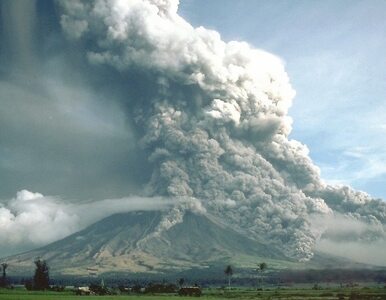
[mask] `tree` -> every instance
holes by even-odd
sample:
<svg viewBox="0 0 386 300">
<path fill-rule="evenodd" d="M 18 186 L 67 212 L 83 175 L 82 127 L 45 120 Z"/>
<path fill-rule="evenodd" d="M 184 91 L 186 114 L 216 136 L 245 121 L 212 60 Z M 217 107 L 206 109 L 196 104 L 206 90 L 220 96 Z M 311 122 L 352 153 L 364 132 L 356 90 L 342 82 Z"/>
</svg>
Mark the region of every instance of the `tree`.
<svg viewBox="0 0 386 300">
<path fill-rule="evenodd" d="M 180 288 L 182 288 L 185 282 L 185 279 L 184 278 L 180 278 L 178 281 L 178 284 Z"/>
<path fill-rule="evenodd" d="M 267 264 L 264 262 L 259 264 L 259 268 L 260 272 L 264 272 L 267 268 Z"/>
<path fill-rule="evenodd" d="M 230 287 L 231 282 L 231 278 L 233 274 L 233 270 L 231 265 L 228 265 L 224 271 L 224 272 L 228 277 L 228 287 Z"/>
<path fill-rule="evenodd" d="M 33 280 L 33 288 L 36 290 L 44 290 L 49 288 L 49 268 L 45 260 L 37 259 L 35 261 L 36 268 Z"/>
<path fill-rule="evenodd" d="M 0 286 L 4 286 L 3 287 L 7 285 L 6 270 L 8 268 L 8 264 L 4 262 L 1 264 L 2 268 L 2 278 L 0 282 Z"/>
<path fill-rule="evenodd" d="M 257 269 L 255 270 L 259 273 L 260 271 L 260 276 L 261 288 L 263 285 L 263 273 L 267 268 L 268 267 L 266 263 L 264 262 L 263 262 L 259 264 Z"/>
</svg>

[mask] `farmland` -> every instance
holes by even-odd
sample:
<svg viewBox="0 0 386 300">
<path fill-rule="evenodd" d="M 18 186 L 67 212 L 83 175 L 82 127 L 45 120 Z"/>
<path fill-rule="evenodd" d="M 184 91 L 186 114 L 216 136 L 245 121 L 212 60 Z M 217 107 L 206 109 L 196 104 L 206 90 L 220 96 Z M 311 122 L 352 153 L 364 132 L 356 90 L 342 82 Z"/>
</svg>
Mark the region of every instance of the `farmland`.
<svg viewBox="0 0 386 300">
<path fill-rule="evenodd" d="M 327 300 L 334 299 L 358 299 L 381 300 L 386 299 L 386 289 L 382 286 L 360 286 L 362 287 L 348 288 L 328 287 L 317 289 L 313 289 L 309 287 L 299 287 L 275 288 L 263 290 L 259 290 L 244 288 L 221 289 L 215 288 L 208 288 L 203 290 L 202 299 L 216 299 L 220 300 L 225 299 L 268 299 L 272 300 L 279 299 L 288 299 L 292 300 L 301 299 L 323 299 Z M 78 299 L 98 299 L 102 300 L 119 299 L 128 299 L 133 300 L 137 299 L 144 300 L 154 300 L 175 298 L 176 299 L 192 299 L 192 297 L 181 297 L 175 294 L 144 295 L 140 294 L 119 295 L 99 296 L 76 296 L 71 289 L 67 289 L 63 292 L 42 292 L 34 291 L 30 292 L 21 288 L 17 288 L 12 290 L 0 290 L 0 300 L 37 300 L 44 299 L 48 300 L 53 299 L 67 300 Z"/>
</svg>

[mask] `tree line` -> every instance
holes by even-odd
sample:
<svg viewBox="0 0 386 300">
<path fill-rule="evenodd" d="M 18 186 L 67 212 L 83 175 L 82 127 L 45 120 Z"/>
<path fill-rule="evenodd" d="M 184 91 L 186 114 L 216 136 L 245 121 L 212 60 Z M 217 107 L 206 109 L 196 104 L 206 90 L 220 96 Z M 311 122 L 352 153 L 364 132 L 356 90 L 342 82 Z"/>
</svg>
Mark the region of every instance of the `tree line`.
<svg viewBox="0 0 386 300">
<path fill-rule="evenodd" d="M 34 261 L 34 263 L 36 268 L 34 274 L 33 278 L 25 282 L 25 286 L 27 290 L 46 290 L 50 288 L 49 281 L 50 283 L 49 273 L 49 269 L 48 265 L 46 261 L 39 258 Z M 2 276 L 0 280 L 0 287 L 5 288 L 10 287 L 10 282 L 7 277 L 7 272 L 8 264 L 4 262 L 0 264 L 2 271 Z"/>
<path fill-rule="evenodd" d="M 46 290 L 50 288 L 49 266 L 46 261 L 38 258 L 34 262 L 35 266 L 35 270 L 34 275 L 32 279 L 25 282 L 25 286 L 27 290 Z M 2 276 L 0 282 L 0 287 L 7 287 L 9 283 L 7 279 L 6 271 L 8 267 L 7 263 L 4 262 L 0 264 L 2 268 Z M 264 261 L 263 263 L 259 263 L 257 268 L 255 269 L 258 274 L 260 274 L 259 278 L 260 280 L 260 286 L 262 289 L 263 283 L 263 272 L 267 269 L 267 265 Z M 234 273 L 233 267 L 231 265 L 227 265 L 224 272 L 228 279 L 228 287 L 232 286 L 231 285 L 231 279 Z M 185 281 L 182 277 L 178 281 L 179 286 L 181 287 L 184 285 Z"/>
</svg>

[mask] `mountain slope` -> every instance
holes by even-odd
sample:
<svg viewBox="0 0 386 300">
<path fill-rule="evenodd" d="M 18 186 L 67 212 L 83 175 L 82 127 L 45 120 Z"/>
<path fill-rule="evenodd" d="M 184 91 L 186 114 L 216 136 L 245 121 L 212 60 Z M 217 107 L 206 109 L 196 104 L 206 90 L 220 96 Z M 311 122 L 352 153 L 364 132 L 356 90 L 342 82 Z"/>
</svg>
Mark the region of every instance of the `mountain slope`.
<svg viewBox="0 0 386 300">
<path fill-rule="evenodd" d="M 81 231 L 61 240 L 39 249 L 11 257 L 8 262 L 21 268 L 31 268 L 34 258 L 40 257 L 48 261 L 53 273 L 72 274 L 88 274 L 87 268 L 96 268 L 100 272 L 116 271 L 121 272 L 148 272 L 155 273 L 169 271 L 178 271 L 195 267 L 207 267 L 211 265 L 232 261 L 252 261 L 257 257 L 287 260 L 281 252 L 268 246 L 251 239 L 205 216 L 187 212 L 182 222 L 159 234 L 155 234 L 157 226 L 161 219 L 161 212 L 133 212 L 113 215 L 98 222 Z"/>
<path fill-rule="evenodd" d="M 162 212 L 152 212 L 146 211 L 115 214 L 63 239 L 36 250 L 10 257 L 6 259 L 13 271 L 20 274 L 33 271 L 33 261 L 38 257 L 47 260 L 53 274 L 82 275 L 88 275 L 90 268 L 100 274 L 105 273 L 134 273 L 159 274 L 176 274 L 191 270 L 206 269 L 208 274 L 214 270 L 222 270 L 226 264 L 230 263 L 239 268 L 252 269 L 259 262 L 266 261 L 271 269 L 277 269 L 290 268 L 294 269 L 321 268 L 363 267 L 365 266 L 342 258 L 321 253 L 317 253 L 311 261 L 300 263 L 285 256 L 280 250 L 274 247 L 249 238 L 246 234 L 236 231 L 209 215 L 203 215 L 186 212 L 182 221 L 165 231 L 159 232 L 158 226 L 162 219 Z"/>
</svg>

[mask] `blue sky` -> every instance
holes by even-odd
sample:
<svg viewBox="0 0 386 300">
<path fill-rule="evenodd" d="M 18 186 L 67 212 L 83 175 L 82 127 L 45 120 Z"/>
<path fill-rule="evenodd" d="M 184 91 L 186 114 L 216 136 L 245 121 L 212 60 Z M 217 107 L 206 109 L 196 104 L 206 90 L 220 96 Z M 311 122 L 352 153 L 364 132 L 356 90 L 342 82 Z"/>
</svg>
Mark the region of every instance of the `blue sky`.
<svg viewBox="0 0 386 300">
<path fill-rule="evenodd" d="M 242 40 L 279 56 L 284 60 L 291 82 L 297 93 L 290 114 L 294 118 L 292 137 L 304 143 L 309 147 L 311 157 L 321 169 L 322 177 L 329 182 L 347 184 L 370 193 L 374 197 L 386 198 L 386 34 L 386 1 L 267 1 L 245 0 L 238 1 L 226 0 L 181 0 L 179 13 L 195 26 L 202 26 L 218 31 L 225 40 Z"/>
</svg>

